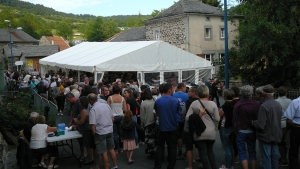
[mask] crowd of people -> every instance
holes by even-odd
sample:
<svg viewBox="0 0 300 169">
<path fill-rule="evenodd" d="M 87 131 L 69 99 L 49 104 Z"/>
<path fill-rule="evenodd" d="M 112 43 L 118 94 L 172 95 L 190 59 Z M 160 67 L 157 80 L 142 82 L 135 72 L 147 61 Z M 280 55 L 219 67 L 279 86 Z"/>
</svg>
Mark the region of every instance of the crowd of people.
<svg viewBox="0 0 300 169">
<path fill-rule="evenodd" d="M 192 86 L 187 89 L 186 83 L 168 83 L 160 84 L 158 88 L 151 89 L 146 85 L 140 85 L 133 79 L 126 81 L 117 78 L 113 83 L 103 84 L 100 80 L 96 83 L 89 77 L 85 75 L 77 82 L 72 78 L 67 78 L 58 74 L 49 76 L 33 77 L 28 80 L 29 86 L 48 99 L 55 101 L 58 106 L 58 115 L 65 113 L 71 116 L 68 125 L 79 131 L 83 137 L 78 140 L 81 152 L 79 160 L 87 164 L 94 164 L 92 168 L 99 169 L 100 155 L 105 169 L 109 168 L 109 155 L 113 162 L 113 169 L 118 169 L 117 155 L 126 151 L 128 165 L 134 165 L 134 149 L 138 148 L 140 144 L 144 144 L 147 158 L 155 160 L 154 169 L 160 169 L 164 160 L 168 161 L 168 169 L 175 169 L 176 160 L 187 160 L 187 169 L 192 169 L 194 160 L 200 160 L 203 168 L 208 169 L 231 169 L 235 163 L 241 162 L 244 169 L 257 168 L 256 139 L 259 143 L 260 166 L 265 169 L 275 169 L 279 166 L 290 166 L 290 168 L 298 168 L 298 152 L 300 141 L 299 133 L 300 125 L 300 113 L 298 109 L 299 98 L 292 101 L 286 97 L 287 89 L 283 86 L 278 89 L 279 97 L 275 100 L 273 96 L 275 91 L 273 85 L 267 85 L 254 89 L 249 85 L 242 86 L 241 88 L 234 86 L 229 89 L 217 89 L 224 87 L 213 80 L 209 85 Z M 37 152 L 50 152 L 52 158 L 56 155 L 58 149 L 44 145 L 46 133 L 56 129 L 46 125 L 44 119 L 30 120 L 30 124 L 24 131 L 32 149 L 44 149 Z M 217 166 L 213 149 L 217 136 L 219 132 L 225 158 L 224 166 Z M 219 98 L 220 93 L 226 102 L 221 106 L 218 99 L 214 103 L 214 98 Z M 53 167 L 53 163 L 45 164 L 42 157 L 41 164 L 45 167 Z M 39 132 L 44 133 L 43 137 L 36 139 L 35 134 Z M 199 158 L 194 157 L 194 149 L 197 149 Z M 165 160 L 165 147 L 167 147 L 167 157 Z M 39 117 L 35 113 L 32 117 Z M 42 126 L 37 129 L 36 125 Z"/>
</svg>

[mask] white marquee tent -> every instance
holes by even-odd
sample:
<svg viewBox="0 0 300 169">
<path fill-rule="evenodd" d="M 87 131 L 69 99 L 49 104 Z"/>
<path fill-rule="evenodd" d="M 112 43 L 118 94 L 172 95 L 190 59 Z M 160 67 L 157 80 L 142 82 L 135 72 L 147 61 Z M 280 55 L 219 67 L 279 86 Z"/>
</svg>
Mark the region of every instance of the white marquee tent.
<svg viewBox="0 0 300 169">
<path fill-rule="evenodd" d="M 141 73 L 146 72 L 161 72 L 189 70 L 210 69 L 210 76 L 212 67 L 211 62 L 193 54 L 162 41 L 136 41 L 132 42 L 84 42 L 80 44 L 39 60 L 41 67 L 41 73 L 44 74 L 48 69 L 52 69 L 56 67 L 81 71 L 94 72 L 96 79 L 97 77 L 97 73 L 102 73 L 106 71 L 136 71 Z"/>
</svg>

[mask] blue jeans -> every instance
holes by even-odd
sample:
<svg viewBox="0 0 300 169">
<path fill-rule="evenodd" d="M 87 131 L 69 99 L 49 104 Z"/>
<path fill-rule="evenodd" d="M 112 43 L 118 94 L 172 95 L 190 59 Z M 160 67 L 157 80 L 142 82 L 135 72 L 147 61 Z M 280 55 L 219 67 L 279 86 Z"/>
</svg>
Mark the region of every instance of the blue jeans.
<svg viewBox="0 0 300 169">
<path fill-rule="evenodd" d="M 259 142 L 260 160 L 260 164 L 263 169 L 278 169 L 278 164 L 279 152 L 278 148 L 277 143 L 267 143 L 260 141 Z"/>
<path fill-rule="evenodd" d="M 222 127 L 220 129 L 220 135 L 223 148 L 225 153 L 226 167 L 227 168 L 231 168 L 233 165 L 234 161 L 234 157 L 233 140 L 234 135 L 233 131 L 233 128 L 231 127 L 226 127 L 228 128 Z"/>
<path fill-rule="evenodd" d="M 136 127 L 135 129 L 135 140 L 137 146 L 138 144 L 138 135 Z M 132 116 L 133 122 L 134 120 L 137 124 L 137 116 L 135 115 Z"/>
<path fill-rule="evenodd" d="M 247 151 L 248 149 L 249 159 L 251 161 L 256 160 L 256 136 L 255 132 L 251 133 L 247 133 L 237 132 L 236 139 L 238 150 L 239 159 L 240 161 L 247 160 Z M 246 147 L 246 143 L 247 145 L 247 150 Z"/>
<path fill-rule="evenodd" d="M 120 150 L 119 144 L 120 140 L 119 136 L 120 134 L 121 121 L 123 116 L 114 116 L 113 129 L 113 134 L 115 147 L 114 149 L 116 150 Z"/>
</svg>

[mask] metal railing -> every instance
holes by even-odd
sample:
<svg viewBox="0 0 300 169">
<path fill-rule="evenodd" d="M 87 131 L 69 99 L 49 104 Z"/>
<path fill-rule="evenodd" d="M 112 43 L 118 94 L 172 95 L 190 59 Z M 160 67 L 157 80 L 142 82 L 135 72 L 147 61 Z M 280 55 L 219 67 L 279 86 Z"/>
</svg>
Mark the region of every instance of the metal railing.
<svg viewBox="0 0 300 169">
<path fill-rule="evenodd" d="M 48 124 L 57 125 L 56 119 L 58 111 L 58 108 L 56 104 L 48 100 L 40 95 L 35 91 L 34 90 L 29 88 L 28 93 L 32 96 L 33 100 L 33 105 L 42 112 L 41 114 L 45 115 L 46 119 L 46 120 Z"/>
</svg>

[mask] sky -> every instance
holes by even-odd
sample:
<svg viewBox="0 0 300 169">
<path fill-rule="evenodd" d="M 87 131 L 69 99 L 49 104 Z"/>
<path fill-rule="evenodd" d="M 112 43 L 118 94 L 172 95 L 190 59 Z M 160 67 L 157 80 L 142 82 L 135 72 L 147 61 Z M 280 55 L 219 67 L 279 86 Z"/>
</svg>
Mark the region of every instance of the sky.
<svg viewBox="0 0 300 169">
<path fill-rule="evenodd" d="M 32 3 L 37 4 L 41 4 L 47 7 L 51 7 L 57 11 L 68 13 L 79 14 L 91 14 L 97 16 L 103 16 L 124 15 L 136 15 L 140 13 L 143 15 L 150 15 L 154 10 L 158 10 L 165 9 L 169 7 L 175 3 L 173 2 L 178 2 L 178 0 L 22 0 Z"/>
</svg>

